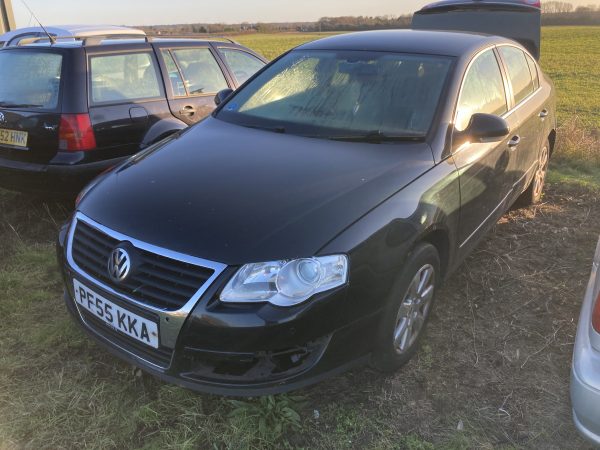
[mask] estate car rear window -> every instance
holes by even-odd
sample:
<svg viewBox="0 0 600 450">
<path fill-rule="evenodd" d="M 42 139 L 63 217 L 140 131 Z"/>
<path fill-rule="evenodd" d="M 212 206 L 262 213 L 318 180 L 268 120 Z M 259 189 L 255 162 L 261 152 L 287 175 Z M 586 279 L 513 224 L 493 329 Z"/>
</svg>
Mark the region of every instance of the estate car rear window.
<svg viewBox="0 0 600 450">
<path fill-rule="evenodd" d="M 0 107 L 10 108 L 47 109 L 52 110 L 58 108 L 63 56 L 57 53 L 28 50 L 8 50 L 0 52 L 0 93 Z"/>
<path fill-rule="evenodd" d="M 161 96 L 161 92 L 157 70 L 151 54 L 146 52 L 99 56 L 93 56 L 90 61 L 91 95 L 93 103 L 116 103 L 125 101 L 156 98 Z"/>
<path fill-rule="evenodd" d="M 423 138 L 430 128 L 452 62 L 452 58 L 435 56 L 377 52 L 353 51 L 294 51 L 285 56 L 267 69 L 234 96 L 216 116 L 220 119 L 247 126 L 271 129 L 281 132 L 330 139 L 375 136 L 392 139 Z"/>
</svg>

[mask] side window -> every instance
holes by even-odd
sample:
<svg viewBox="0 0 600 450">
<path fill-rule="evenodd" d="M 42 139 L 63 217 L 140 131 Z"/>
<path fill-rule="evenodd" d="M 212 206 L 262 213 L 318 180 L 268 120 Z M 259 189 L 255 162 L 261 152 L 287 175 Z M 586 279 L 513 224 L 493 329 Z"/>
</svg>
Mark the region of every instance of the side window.
<svg viewBox="0 0 600 450">
<path fill-rule="evenodd" d="M 524 52 L 515 47 L 507 46 L 501 46 L 499 50 L 506 64 L 508 73 L 511 83 L 515 100 L 515 104 L 519 103 L 534 91 L 534 86 L 529 67 Z"/>
<path fill-rule="evenodd" d="M 471 65 L 464 79 L 460 97 L 457 108 L 457 113 L 455 126 L 456 130 L 461 131 L 466 129 L 473 114 L 478 113 L 483 113 L 499 115 L 504 114 L 508 110 L 505 91 L 502 77 L 499 65 L 493 50 L 488 50 L 479 56 Z"/>
<path fill-rule="evenodd" d="M 177 63 L 183 74 L 185 86 L 189 95 L 214 94 L 228 87 L 226 79 L 220 67 L 211 52 L 208 48 L 196 48 L 194 49 L 179 49 L 171 51 Z"/>
<path fill-rule="evenodd" d="M 537 64 L 535 62 L 530 56 L 526 54 L 526 58 L 528 63 L 531 75 L 534 83 L 534 87 L 535 89 L 539 88 L 540 84 L 539 79 L 539 73 L 537 68 Z"/>
<path fill-rule="evenodd" d="M 90 62 L 91 95 L 93 103 L 119 102 L 131 100 L 151 99 L 162 96 L 156 67 L 151 53 L 145 52 L 102 56 L 92 56 Z"/>
<path fill-rule="evenodd" d="M 168 75 L 173 91 L 174 96 L 177 97 L 186 96 L 187 94 L 182 76 L 176 64 L 170 51 L 165 49 L 162 49 L 161 53 L 167 69 Z"/>
<path fill-rule="evenodd" d="M 231 69 L 238 83 L 241 84 L 245 82 L 265 65 L 261 60 L 246 52 L 229 48 L 219 48 L 220 52 L 223 54 L 227 64 Z"/>
</svg>

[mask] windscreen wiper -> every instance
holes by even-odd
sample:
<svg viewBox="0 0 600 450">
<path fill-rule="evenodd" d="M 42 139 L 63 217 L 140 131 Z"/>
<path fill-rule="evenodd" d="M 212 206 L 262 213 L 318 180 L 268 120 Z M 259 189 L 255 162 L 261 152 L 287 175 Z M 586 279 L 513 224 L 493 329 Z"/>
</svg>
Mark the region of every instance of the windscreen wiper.
<svg viewBox="0 0 600 450">
<path fill-rule="evenodd" d="M 282 126 L 273 126 L 275 127 L 265 126 L 254 125 L 244 124 L 239 124 L 242 126 L 249 128 L 268 131 L 284 134 L 286 133 L 286 129 Z"/>
<path fill-rule="evenodd" d="M 379 143 L 388 142 L 417 141 L 423 141 L 426 137 L 423 135 L 390 135 L 378 130 L 361 135 L 333 136 L 326 136 L 327 139 L 348 142 L 356 142 Z"/>
</svg>

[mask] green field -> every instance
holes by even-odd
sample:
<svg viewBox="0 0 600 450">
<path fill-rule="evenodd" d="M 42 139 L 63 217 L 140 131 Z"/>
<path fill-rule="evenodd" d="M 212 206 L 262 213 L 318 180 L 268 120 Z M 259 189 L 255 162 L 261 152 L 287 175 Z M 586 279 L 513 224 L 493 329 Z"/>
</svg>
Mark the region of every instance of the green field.
<svg viewBox="0 0 600 450">
<path fill-rule="evenodd" d="M 586 127 L 600 129 L 600 27 L 549 27 L 543 29 L 543 39 L 541 65 L 554 82 L 558 93 L 558 104 L 559 120 L 563 122 L 575 116 L 580 116 Z"/>
<path fill-rule="evenodd" d="M 513 246 L 518 233 L 529 234 L 527 212 L 513 218 L 506 232 L 478 253 L 452 286 L 456 297 L 439 316 L 437 334 L 429 335 L 419 355 L 398 375 L 387 378 L 363 368 L 298 393 L 301 398 L 286 395 L 239 403 L 216 396 L 200 395 L 161 383 L 110 356 L 84 336 L 67 314 L 62 299 L 62 283 L 56 269 L 53 243 L 58 225 L 67 217 L 72 204 L 50 203 L 0 189 L 0 403 L 0 450 L 58 448 L 133 449 L 360 448 L 417 450 L 487 448 L 582 448 L 583 444 L 570 422 L 568 400 L 568 362 L 574 324 L 570 321 L 567 335 L 553 333 L 552 326 L 574 317 L 590 264 L 587 255 L 589 239 L 577 241 L 581 251 L 573 253 L 581 273 L 575 286 L 558 284 L 559 295 L 576 295 L 565 302 L 567 311 L 548 321 L 549 330 L 538 330 L 539 318 L 549 307 L 547 302 L 531 312 L 531 320 L 522 326 L 524 339 L 515 343 L 516 353 L 535 355 L 526 367 L 521 361 L 511 368 L 512 348 L 497 349 L 494 341 L 484 348 L 483 337 L 500 329 L 497 323 L 521 307 L 482 313 L 487 304 L 472 297 L 480 289 L 482 297 L 514 288 L 510 276 L 529 270 L 527 277 L 521 281 L 534 289 L 511 297 L 518 302 L 527 295 L 547 297 L 533 263 L 524 261 L 517 272 L 504 272 L 521 261 Z M 562 164 L 550 175 L 555 184 L 579 183 L 584 191 L 555 192 L 550 199 L 566 202 L 560 207 L 549 206 L 539 214 L 538 220 L 577 206 L 569 198 L 588 206 L 593 190 L 600 186 L 600 169 L 588 167 L 600 151 L 593 131 L 600 127 L 600 27 L 544 28 L 542 65 L 555 82 L 559 93 L 559 118 L 565 128 L 576 114 L 582 123 L 569 131 L 573 145 L 557 149 Z M 271 58 L 298 44 L 321 36 L 316 34 L 238 35 L 235 39 Z M 497 281 L 473 277 L 479 268 L 500 267 Z M 593 225 L 594 217 L 583 214 L 574 229 Z M 481 324 L 480 341 L 475 341 L 476 321 Z M 548 266 L 556 267 L 559 257 L 553 254 Z M 478 363 L 457 357 L 470 358 L 474 348 Z M 560 231 L 567 214 L 552 229 Z M 519 383 L 531 383 L 530 390 L 520 389 Z M 465 345 L 453 347 L 449 341 L 456 339 Z M 563 274 L 565 284 L 575 277 Z M 530 245 L 542 242 L 541 234 Z M 495 250 L 506 242 L 507 249 Z"/>
<path fill-rule="evenodd" d="M 271 60 L 288 50 L 304 43 L 332 35 L 332 33 L 292 33 L 270 34 L 261 34 L 258 33 L 254 34 L 241 35 L 232 37 L 239 43 L 253 49 L 267 58 Z"/>
</svg>

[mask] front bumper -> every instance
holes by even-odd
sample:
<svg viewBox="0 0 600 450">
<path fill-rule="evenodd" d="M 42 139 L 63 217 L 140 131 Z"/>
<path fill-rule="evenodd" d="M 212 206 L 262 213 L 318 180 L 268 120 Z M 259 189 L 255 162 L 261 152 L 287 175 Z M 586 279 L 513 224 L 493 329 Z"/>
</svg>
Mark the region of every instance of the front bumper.
<svg viewBox="0 0 600 450">
<path fill-rule="evenodd" d="M 121 157 L 108 160 L 65 165 L 57 164 L 40 164 L 23 162 L 0 158 L 0 187 L 16 191 L 47 194 L 76 194 L 90 181 L 100 173 L 123 162 L 127 157 Z"/>
<path fill-rule="evenodd" d="M 575 425 L 584 437 L 600 447 L 600 353 L 597 349 L 600 342 L 600 337 L 591 327 L 591 317 L 595 301 L 595 295 L 598 278 L 598 261 L 600 257 L 600 242 L 587 291 L 584 300 L 575 343 L 571 376 L 571 398 Z"/>
<path fill-rule="evenodd" d="M 207 288 L 184 321 L 172 345 L 163 345 L 157 350 L 146 348 L 97 320 L 74 302 L 73 279 L 77 279 L 99 294 L 139 315 L 151 315 L 152 311 L 134 305 L 106 290 L 101 283 L 95 283 L 69 264 L 64 245 L 68 239 L 67 230 L 62 229 L 58 244 L 58 258 L 65 284 L 65 301 L 68 309 L 79 324 L 91 337 L 116 356 L 165 381 L 198 391 L 212 394 L 242 396 L 268 395 L 290 391 L 312 384 L 366 361 L 373 345 L 374 333 L 381 319 L 381 313 L 377 312 L 353 321 L 343 312 L 346 301 L 347 287 L 342 288 L 295 308 L 279 308 L 268 305 L 225 305 L 216 300 L 220 289 L 235 269 L 228 269 Z M 162 332 L 163 321 L 159 320 Z"/>
</svg>

